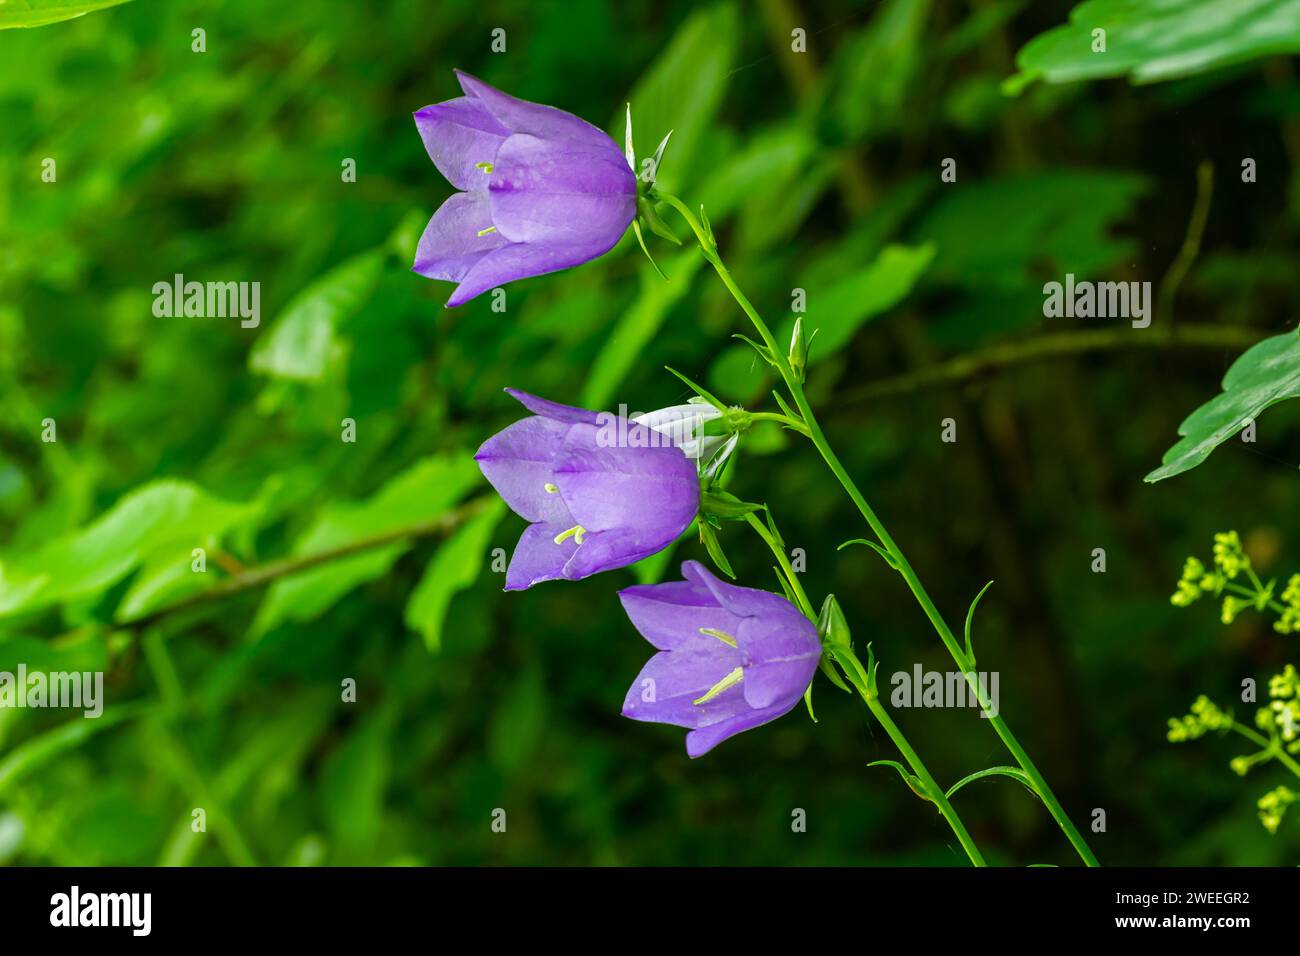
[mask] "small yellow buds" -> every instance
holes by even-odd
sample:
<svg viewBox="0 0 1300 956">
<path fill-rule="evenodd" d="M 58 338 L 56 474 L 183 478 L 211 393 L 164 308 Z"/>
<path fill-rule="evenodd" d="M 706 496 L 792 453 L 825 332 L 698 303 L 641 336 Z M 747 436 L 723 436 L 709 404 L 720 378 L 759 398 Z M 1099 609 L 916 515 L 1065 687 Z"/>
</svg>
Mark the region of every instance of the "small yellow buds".
<svg viewBox="0 0 1300 956">
<path fill-rule="evenodd" d="M 714 637 L 726 644 L 734 648 L 739 647 L 736 639 L 730 635 L 717 629 L 703 627 L 698 629 L 701 634 Z"/>
<path fill-rule="evenodd" d="M 1213 552 L 1215 565 L 1219 568 L 1228 579 L 1233 579 L 1241 572 L 1250 568 L 1250 560 L 1244 553 L 1237 531 L 1220 532 L 1214 536 Z"/>
<path fill-rule="evenodd" d="M 1261 823 L 1271 834 L 1276 832 L 1288 807 L 1298 799 L 1295 793 L 1285 786 L 1280 786 L 1262 796 L 1257 802 L 1259 819 Z"/>
<path fill-rule="evenodd" d="M 738 666 L 715 684 L 701 697 L 692 701 L 696 706 L 708 702 L 743 680 L 743 668 Z"/>
<path fill-rule="evenodd" d="M 1284 606 L 1279 619 L 1274 625 L 1274 629 L 1280 633 L 1286 634 L 1300 630 L 1300 573 L 1291 576 L 1281 596 L 1281 600 Z"/>
<path fill-rule="evenodd" d="M 1221 611 L 1221 622 L 1226 625 L 1233 623 L 1237 615 L 1243 610 L 1251 606 L 1251 602 L 1247 601 L 1232 596 L 1228 596 L 1224 598 Z"/>
<path fill-rule="evenodd" d="M 582 545 L 586 529 L 580 525 L 576 525 L 555 536 L 553 540 L 556 545 L 561 544 L 570 537 L 574 538 L 575 544 Z"/>
<path fill-rule="evenodd" d="M 1199 738 L 1209 731 L 1230 728 L 1233 722 L 1231 714 L 1220 709 L 1206 695 L 1201 695 L 1191 704 L 1190 713 L 1180 718 L 1169 718 L 1167 738 L 1170 742 L 1183 742 Z"/>
</svg>

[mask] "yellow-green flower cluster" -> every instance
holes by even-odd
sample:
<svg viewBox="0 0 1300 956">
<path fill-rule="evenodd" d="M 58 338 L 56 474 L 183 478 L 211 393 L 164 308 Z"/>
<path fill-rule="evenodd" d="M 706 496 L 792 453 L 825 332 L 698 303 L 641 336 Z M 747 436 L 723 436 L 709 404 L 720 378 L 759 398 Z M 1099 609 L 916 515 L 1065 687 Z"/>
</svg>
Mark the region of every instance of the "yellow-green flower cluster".
<svg viewBox="0 0 1300 956">
<path fill-rule="evenodd" d="M 1297 798 L 1295 793 L 1286 786 L 1280 786 L 1266 794 L 1258 800 L 1258 814 L 1261 824 L 1271 833 L 1276 833 L 1287 809 Z"/>
<path fill-rule="evenodd" d="M 1213 553 L 1214 563 L 1228 580 L 1234 579 L 1240 572 L 1250 569 L 1250 560 L 1244 553 L 1237 531 L 1220 532 L 1214 536 Z"/>
<path fill-rule="evenodd" d="M 1178 583 L 1176 592 L 1171 596 L 1171 603 L 1180 607 L 1186 607 L 1192 604 L 1201 596 L 1205 589 L 1203 583 L 1206 579 L 1205 569 L 1203 563 L 1194 557 L 1188 557 L 1185 563 L 1182 576 Z"/>
<path fill-rule="evenodd" d="M 1222 710 L 1205 695 L 1201 695 L 1193 703 L 1188 714 L 1180 718 L 1169 718 L 1168 725 L 1167 739 L 1172 742 L 1183 742 L 1196 739 L 1213 730 L 1225 730 L 1232 725 L 1232 714 Z"/>
<path fill-rule="evenodd" d="M 1300 573 L 1291 576 L 1281 596 L 1281 600 L 1284 606 L 1281 616 L 1274 626 L 1275 630 L 1284 634 L 1291 633 L 1300 630 Z"/>
<path fill-rule="evenodd" d="M 1300 736 L 1300 674 L 1293 665 L 1288 664 L 1282 672 L 1272 677 L 1269 683 L 1271 721 L 1284 742 L 1290 744 Z M 1294 746 L 1288 746 L 1288 750 L 1294 751 Z"/>
</svg>

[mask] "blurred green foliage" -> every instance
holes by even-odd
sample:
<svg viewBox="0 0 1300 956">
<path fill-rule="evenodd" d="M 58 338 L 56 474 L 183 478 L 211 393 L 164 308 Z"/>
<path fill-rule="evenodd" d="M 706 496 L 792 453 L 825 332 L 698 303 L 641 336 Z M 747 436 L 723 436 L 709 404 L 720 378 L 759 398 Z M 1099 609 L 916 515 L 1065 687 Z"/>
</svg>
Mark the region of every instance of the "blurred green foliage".
<svg viewBox="0 0 1300 956">
<path fill-rule="evenodd" d="M 1300 841 L 1290 817 L 1272 837 L 1256 823 L 1256 788 L 1242 787 L 1210 751 L 1167 746 L 1164 721 L 1200 692 L 1222 698 L 1288 660 L 1287 640 L 1246 616 L 1229 626 L 1172 611 L 1167 594 L 1185 553 L 1219 527 L 1238 526 L 1258 569 L 1300 562 L 1293 402 L 1271 411 L 1254 444 L 1227 442 L 1194 471 L 1155 486 L 1142 483 L 1189 411 L 1210 399 L 1241 347 L 1095 350 L 865 400 L 853 390 L 956 355 L 1106 322 L 1042 318 L 1042 283 L 1062 276 L 1159 282 L 1183 245 L 1203 158 L 1219 172 L 1200 255 L 1178 291 L 1173 322 L 1274 335 L 1295 329 L 1300 96 L 1291 60 L 1258 58 L 1298 48 L 1293 3 L 1267 3 L 1268 38 L 1201 2 L 1169 3 L 1149 22 L 1136 4 L 1093 0 L 1077 8 L 1012 0 L 846 2 L 415 2 L 141 0 L 61 24 L 0 32 L 0 666 L 107 671 L 105 716 L 93 721 L 57 711 L 0 709 L 0 861 L 45 864 L 959 863 L 948 828 L 877 760 L 897 756 L 851 701 L 818 678 L 815 725 L 802 710 L 689 762 L 678 730 L 622 720 L 618 706 L 649 649 L 622 615 L 614 592 L 630 573 L 502 595 L 492 549 L 510 549 L 523 523 L 491 504 L 469 455 L 518 412 L 503 386 L 597 407 L 659 408 L 689 394 L 664 365 L 757 408 L 771 385 L 749 351 L 727 339 L 744 320 L 694 252 L 653 241 L 662 281 L 628 238 L 598 263 L 509 286 L 504 314 L 486 296 L 452 312 L 441 307 L 451 287 L 409 273 L 418 232 L 450 189 L 429 163 L 409 114 L 457 93 L 452 69 L 459 66 L 516 95 L 568 109 L 619 134 L 629 100 L 640 153 L 674 129 L 660 182 L 707 211 L 736 278 L 772 323 L 790 330 L 793 289 L 804 290 L 814 341 L 809 389 L 845 459 L 953 624 L 990 577 L 976 626 L 981 668 L 1001 670 L 1002 709 L 1078 823 L 1105 807 L 1108 832 L 1089 836 L 1103 863 L 1295 863 Z M 948 662 L 897 577 L 867 549 L 834 550 L 864 528 L 807 447 L 763 425 L 742 449 L 732 489 L 777 508 L 788 544 L 805 549 L 813 600 L 833 590 L 859 642 L 872 641 L 884 674 Z M 957 806 L 993 863 L 1071 862 L 1043 808 L 1013 780 L 995 777 L 961 789 Z M 971 712 L 909 710 L 894 715 L 946 785 L 1005 759 L 988 727 Z M 190 280 L 261 283 L 262 321 L 154 316 L 152 287 L 179 274 Z M 159 616 L 160 610 L 287 561 L 303 569 Z M 743 583 L 773 586 L 768 561 L 723 536 Z M 1111 25 L 1112 59 L 1087 60 L 1089 18 Z M 691 541 L 638 572 L 650 579 L 703 552 Z M 946 417 L 959 423 L 955 445 L 938 441 Z M 1258 161 L 1258 181 L 1241 181 L 1243 156 Z M 791 832 L 793 809 L 807 811 L 807 833 Z"/>
</svg>

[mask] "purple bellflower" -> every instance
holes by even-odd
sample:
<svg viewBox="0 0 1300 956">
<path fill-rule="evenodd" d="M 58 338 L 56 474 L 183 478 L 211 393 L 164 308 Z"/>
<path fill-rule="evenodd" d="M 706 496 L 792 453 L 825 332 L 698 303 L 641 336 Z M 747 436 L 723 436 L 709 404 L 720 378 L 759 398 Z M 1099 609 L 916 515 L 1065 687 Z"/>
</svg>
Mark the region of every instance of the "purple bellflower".
<svg viewBox="0 0 1300 956">
<path fill-rule="evenodd" d="M 520 590 L 549 579 L 577 580 L 599 572 L 626 566 L 663 549 L 688 527 L 698 511 L 700 493 L 697 466 L 680 448 L 648 427 L 610 415 L 555 403 L 509 388 L 508 392 L 534 414 L 509 426 L 482 444 L 475 457 L 484 475 L 512 510 L 531 523 L 522 535 L 507 569 L 506 590 Z"/>
<path fill-rule="evenodd" d="M 735 586 L 719 580 L 697 561 L 686 561 L 681 568 L 685 581 L 630 587 L 619 592 L 625 611 L 638 631 L 659 650 L 644 667 L 626 695 L 622 714 L 636 720 L 664 723 L 690 728 L 685 741 L 689 757 L 699 757 L 727 738 L 780 717 L 794 708 L 811 682 L 822 651 L 816 626 L 785 598 L 769 592 Z"/>
<path fill-rule="evenodd" d="M 637 180 L 622 150 L 601 130 L 568 112 L 514 98 L 461 71 L 455 72 L 465 95 L 426 107 L 413 114 L 419 132 L 435 166 L 457 190 L 435 213 L 419 241 L 413 270 L 425 276 L 459 283 L 446 305 L 455 307 L 488 290 L 514 280 L 573 267 L 604 254 L 616 244 L 631 223 L 637 208 Z"/>
</svg>

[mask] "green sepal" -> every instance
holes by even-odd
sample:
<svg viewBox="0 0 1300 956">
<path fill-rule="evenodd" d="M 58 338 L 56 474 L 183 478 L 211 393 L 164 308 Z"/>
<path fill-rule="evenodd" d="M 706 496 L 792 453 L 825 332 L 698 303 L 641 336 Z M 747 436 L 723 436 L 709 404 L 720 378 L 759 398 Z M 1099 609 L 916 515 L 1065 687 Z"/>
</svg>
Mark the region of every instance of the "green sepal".
<svg viewBox="0 0 1300 956">
<path fill-rule="evenodd" d="M 725 414 L 728 410 L 727 406 L 705 388 L 671 367 L 665 366 L 666 370 L 685 384 L 700 397 Z"/>
<path fill-rule="evenodd" d="M 654 234 L 679 246 L 682 245 L 682 241 L 675 235 L 659 214 L 651 200 L 643 196 L 637 196 L 637 219 L 644 222 Z"/>
<path fill-rule="evenodd" d="M 780 568 L 775 565 L 771 567 L 779 582 L 785 597 L 791 604 L 798 606 L 797 598 L 784 574 Z"/>
<path fill-rule="evenodd" d="M 651 263 L 655 270 L 662 279 L 668 282 L 668 277 L 653 258 L 645 243 L 639 220 L 634 219 L 632 223 L 633 229 L 641 249 L 645 256 Z"/>
<path fill-rule="evenodd" d="M 698 521 L 698 525 L 701 541 L 716 567 L 734 581 L 736 576 L 722 548 L 716 532 L 708 520 Z"/>
<path fill-rule="evenodd" d="M 746 502 L 726 491 L 706 491 L 701 494 L 700 511 L 708 516 L 731 520 L 741 519 L 750 514 L 763 510 L 765 506 L 761 504 Z"/>
<path fill-rule="evenodd" d="M 766 523 L 769 531 L 779 548 L 783 551 L 785 550 L 785 542 L 776 525 L 774 517 L 771 511 L 767 510 L 765 513 Z"/>
<path fill-rule="evenodd" d="M 852 693 L 852 690 L 836 670 L 827 656 L 823 655 L 818 664 L 819 670 L 838 688 L 848 693 Z"/>
<path fill-rule="evenodd" d="M 839 648 L 851 648 L 852 644 L 849 626 L 837 599 L 834 594 L 828 594 L 820 611 L 817 625 L 823 644 L 833 651 Z"/>
</svg>

